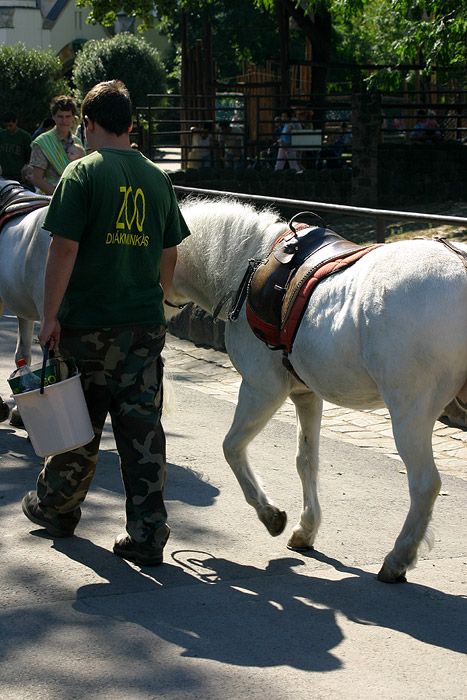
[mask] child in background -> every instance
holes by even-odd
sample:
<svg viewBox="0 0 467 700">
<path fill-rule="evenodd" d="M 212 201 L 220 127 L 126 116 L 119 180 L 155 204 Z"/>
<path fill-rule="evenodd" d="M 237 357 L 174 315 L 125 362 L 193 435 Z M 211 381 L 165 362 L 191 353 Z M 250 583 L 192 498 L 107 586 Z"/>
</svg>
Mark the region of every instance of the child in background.
<svg viewBox="0 0 467 700">
<path fill-rule="evenodd" d="M 73 161 L 77 160 L 84 156 L 84 149 L 80 146 L 78 144 L 74 143 L 69 149 L 67 154 L 70 160 Z"/>
</svg>

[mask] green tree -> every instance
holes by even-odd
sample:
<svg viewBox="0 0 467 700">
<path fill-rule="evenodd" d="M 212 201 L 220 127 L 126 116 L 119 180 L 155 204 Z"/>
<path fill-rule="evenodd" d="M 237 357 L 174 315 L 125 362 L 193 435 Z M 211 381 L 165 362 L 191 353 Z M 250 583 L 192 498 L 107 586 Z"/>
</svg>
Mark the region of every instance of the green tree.
<svg viewBox="0 0 467 700">
<path fill-rule="evenodd" d="M 392 63 L 396 66 L 402 63 L 424 63 L 427 74 L 435 66 L 446 66 L 451 77 L 460 77 L 465 81 L 465 63 L 467 59 L 467 4 L 458 0 L 250 0 L 251 5 L 268 11 L 276 22 L 277 9 L 284 8 L 303 34 L 310 39 L 313 49 L 312 86 L 314 94 L 325 93 L 328 79 L 328 64 L 332 60 L 345 58 L 348 62 Z M 108 26 L 115 21 L 116 13 L 121 9 L 129 15 L 133 14 L 142 19 L 141 29 L 154 26 L 157 18 L 173 18 L 180 7 L 195 12 L 211 9 L 222 0 L 77 0 L 78 4 L 90 6 L 93 20 Z M 375 74 L 372 78 L 382 77 L 387 86 L 399 84 L 401 71 L 387 71 L 386 74 Z M 229 32 L 222 32 L 221 37 L 230 49 Z M 249 36 L 245 31 L 245 44 Z"/>
<path fill-rule="evenodd" d="M 196 39 L 204 37 L 206 23 L 211 21 L 213 29 L 212 44 L 218 75 L 224 81 L 237 76 L 242 70 L 244 60 L 263 66 L 267 60 L 278 57 L 279 49 L 277 34 L 277 23 L 274 15 L 263 8 L 256 7 L 252 0 L 213 0 L 201 8 L 188 10 L 188 31 L 190 45 L 194 45 Z M 181 44 L 182 9 L 179 5 L 170 16 L 162 17 L 159 27 L 163 33 L 167 35 L 172 43 Z M 301 51 L 296 57 L 300 59 L 303 55 L 303 42 L 300 43 Z"/>
<path fill-rule="evenodd" d="M 166 89 L 166 82 L 165 69 L 158 51 L 143 38 L 127 33 L 122 33 L 110 38 L 88 41 L 77 54 L 72 74 L 73 80 L 76 87 L 76 98 L 81 101 L 90 88 L 97 83 L 105 80 L 118 79 L 124 82 L 128 89 L 134 106 L 141 106 L 146 104 L 146 94 L 151 93 L 164 93 Z"/>
<path fill-rule="evenodd" d="M 14 45 L 8 45 L 4 44 L 0 46 L 0 90 L 3 111 L 10 110 L 17 112 L 20 126 L 30 132 L 34 131 L 37 125 L 46 117 L 50 116 L 50 101 L 56 95 L 69 93 L 70 89 L 67 82 L 62 76 L 62 62 L 49 50 L 30 49 L 21 43 Z"/>
<path fill-rule="evenodd" d="M 425 73 L 429 74 L 435 66 L 440 66 L 445 69 L 446 73 L 451 79 L 457 77 L 465 81 L 465 70 L 467 58 L 467 6 L 464 1 L 454 0 L 392 0 L 391 4 L 394 11 L 398 12 L 402 18 L 401 23 L 401 33 L 394 46 L 398 56 L 402 60 L 419 60 L 426 65 Z"/>
</svg>

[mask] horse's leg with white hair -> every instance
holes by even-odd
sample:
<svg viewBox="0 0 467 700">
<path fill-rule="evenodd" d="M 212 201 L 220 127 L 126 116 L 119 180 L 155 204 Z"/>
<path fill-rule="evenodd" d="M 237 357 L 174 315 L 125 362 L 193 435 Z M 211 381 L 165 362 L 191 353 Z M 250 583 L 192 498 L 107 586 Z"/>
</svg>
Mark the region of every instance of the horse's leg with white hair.
<svg viewBox="0 0 467 700">
<path fill-rule="evenodd" d="M 271 535 L 277 536 L 283 531 L 287 521 L 286 514 L 271 502 L 259 483 L 257 478 L 250 466 L 247 456 L 247 446 L 265 426 L 287 397 L 289 389 L 286 382 L 283 383 L 282 390 L 272 393 L 258 386 L 252 386 L 243 378 L 239 393 L 238 401 L 232 425 L 223 442 L 224 455 L 229 465 L 233 471 L 242 489 L 247 502 L 254 507 L 260 520 L 266 527 Z"/>
<path fill-rule="evenodd" d="M 15 359 L 16 363 L 20 359 L 26 359 L 26 364 L 30 365 L 31 361 L 31 349 L 34 331 L 34 321 L 33 321 L 18 317 L 18 332 L 17 343 L 15 353 Z"/>
<path fill-rule="evenodd" d="M 290 397 L 295 404 L 298 424 L 296 467 L 302 483 L 303 497 L 303 509 L 299 521 L 293 530 L 287 545 L 290 549 L 301 551 L 312 548 L 321 520 L 321 511 L 317 491 L 317 481 L 319 465 L 319 442 L 323 401 L 315 393 L 304 387 L 299 387 L 291 391 Z"/>
<path fill-rule="evenodd" d="M 406 465 L 410 496 L 410 508 L 402 529 L 391 552 L 386 557 L 384 563 L 378 575 L 378 579 L 385 582 L 393 583 L 404 581 L 407 569 L 415 565 L 419 546 L 427 531 L 436 498 L 440 491 L 441 480 L 434 462 L 432 447 L 432 432 L 437 410 L 428 412 L 420 410 L 420 406 L 411 406 L 403 415 L 391 411 L 394 437 L 399 454 Z"/>
</svg>

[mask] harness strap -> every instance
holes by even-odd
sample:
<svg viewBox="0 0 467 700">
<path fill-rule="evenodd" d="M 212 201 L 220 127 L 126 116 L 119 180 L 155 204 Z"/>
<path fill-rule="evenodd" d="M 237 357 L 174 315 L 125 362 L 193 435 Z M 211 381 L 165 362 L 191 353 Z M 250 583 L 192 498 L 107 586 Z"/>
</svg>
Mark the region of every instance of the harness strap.
<svg viewBox="0 0 467 700">
<path fill-rule="evenodd" d="M 228 320 L 233 322 L 237 320 L 241 309 L 247 295 L 248 287 L 254 272 L 260 263 L 258 260 L 250 259 L 248 262 L 248 266 L 246 271 L 235 296 L 233 306 L 228 316 Z"/>
<path fill-rule="evenodd" d="M 459 257 L 463 263 L 465 268 L 467 269 L 467 253 L 464 251 L 458 248 L 448 240 L 442 237 L 434 236 L 433 239 L 434 240 L 441 243 L 447 247 L 451 251 Z"/>
<path fill-rule="evenodd" d="M 229 291 L 225 293 L 215 308 L 212 315 L 213 321 L 216 321 L 222 308 L 226 304 L 228 300 L 234 296 L 234 292 L 230 290 Z"/>
<path fill-rule="evenodd" d="M 180 305 L 174 304 L 167 300 L 164 300 L 164 304 L 171 308 L 176 308 L 180 310 L 187 306 L 189 302 L 181 304 Z"/>
</svg>

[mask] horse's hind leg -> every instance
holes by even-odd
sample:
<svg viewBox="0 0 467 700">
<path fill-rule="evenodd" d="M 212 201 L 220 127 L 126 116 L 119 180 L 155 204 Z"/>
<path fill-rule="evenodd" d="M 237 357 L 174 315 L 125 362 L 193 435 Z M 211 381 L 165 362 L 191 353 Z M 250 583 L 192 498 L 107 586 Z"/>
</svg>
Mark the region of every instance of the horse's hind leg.
<svg viewBox="0 0 467 700">
<path fill-rule="evenodd" d="M 387 555 L 378 576 L 379 580 L 391 583 L 405 581 L 405 574 L 408 568 L 415 565 L 419 546 L 427 531 L 436 498 L 439 493 L 441 482 L 439 474 L 434 462 L 432 448 L 432 432 L 435 419 L 417 412 L 414 406 L 412 411 L 408 411 L 402 419 L 392 415 L 394 437 L 399 454 L 406 465 L 410 496 L 410 508 L 402 529 L 391 552 Z"/>
<path fill-rule="evenodd" d="M 296 407 L 298 426 L 298 439 L 296 461 L 296 467 L 302 483 L 303 497 L 303 509 L 298 523 L 294 528 L 287 546 L 291 549 L 301 551 L 312 547 L 321 521 L 321 513 L 317 491 L 317 482 L 319 463 L 319 443 L 322 409 L 322 399 L 308 389 L 299 388 L 292 391 L 290 396 Z"/>
<path fill-rule="evenodd" d="M 34 329 L 34 321 L 33 321 L 18 317 L 18 332 L 17 343 L 15 353 L 15 359 L 16 363 L 20 359 L 25 359 L 27 364 L 29 365 L 31 361 L 31 347 L 33 339 Z"/>
<path fill-rule="evenodd" d="M 236 409 L 232 425 L 224 440 L 223 446 L 225 458 L 233 471 L 241 487 L 247 502 L 255 508 L 259 518 L 274 537 L 282 533 L 286 524 L 286 514 L 270 501 L 257 479 L 249 464 L 247 456 L 247 446 L 264 427 L 288 396 L 288 387 L 285 381 L 281 391 L 275 391 L 274 394 L 266 392 L 257 386 L 253 387 L 244 380 L 241 385 Z"/>
</svg>

